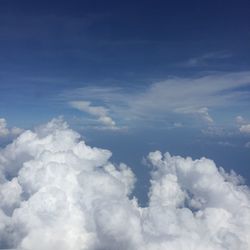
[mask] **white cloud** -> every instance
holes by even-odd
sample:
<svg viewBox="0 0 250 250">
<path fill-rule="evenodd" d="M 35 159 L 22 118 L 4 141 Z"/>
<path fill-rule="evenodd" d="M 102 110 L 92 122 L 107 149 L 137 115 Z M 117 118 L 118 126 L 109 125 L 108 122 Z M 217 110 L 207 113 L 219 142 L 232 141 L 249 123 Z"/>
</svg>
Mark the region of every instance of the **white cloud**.
<svg viewBox="0 0 250 250">
<path fill-rule="evenodd" d="M 104 104 L 117 117 L 121 120 L 129 122 L 133 120 L 150 120 L 152 121 L 165 119 L 166 121 L 170 116 L 178 122 L 184 122 L 190 116 L 200 117 L 204 121 L 210 124 L 214 121 L 211 114 L 214 111 L 218 112 L 218 109 L 229 109 L 234 106 L 240 109 L 242 104 L 245 107 L 248 103 L 250 93 L 239 88 L 250 85 L 250 71 L 245 72 L 229 73 L 211 73 L 207 75 L 187 78 L 174 77 L 145 86 L 141 87 L 134 87 L 130 89 L 95 87 L 87 87 L 81 88 L 62 94 L 62 98 L 68 101 L 81 99 L 100 102 Z M 223 112 L 220 116 L 223 117 Z"/>
<path fill-rule="evenodd" d="M 183 124 L 178 122 L 176 122 L 172 125 L 176 128 L 184 127 L 183 126 Z"/>
<path fill-rule="evenodd" d="M 246 122 L 245 118 L 243 118 L 243 117 L 239 115 L 239 117 L 238 115 L 235 119 L 237 124 L 240 125 L 247 123 Z"/>
<path fill-rule="evenodd" d="M 236 145 L 230 142 L 226 141 L 220 141 L 219 140 L 218 145 L 228 147 L 235 147 Z"/>
<path fill-rule="evenodd" d="M 250 148 L 250 142 L 247 142 L 245 145 L 246 148 Z"/>
<path fill-rule="evenodd" d="M 196 115 L 197 116 L 204 120 L 204 121 L 208 123 L 212 123 L 214 122 L 213 118 L 209 115 L 208 110 L 208 108 L 206 107 L 201 108 L 197 109 L 192 107 L 187 107 L 183 108 L 179 108 L 175 110 L 177 113 L 188 114 Z"/>
<path fill-rule="evenodd" d="M 108 109 L 105 108 L 101 106 L 92 106 L 90 102 L 86 101 L 74 101 L 70 102 L 70 104 L 72 107 L 84 112 L 85 112 L 98 118 L 98 121 L 102 124 L 111 129 L 116 129 L 116 124 L 110 116 L 108 116 Z"/>
<path fill-rule="evenodd" d="M 215 52 L 207 53 L 198 57 L 194 57 L 189 59 L 186 61 L 182 63 L 180 63 L 177 65 L 184 67 L 202 67 L 211 65 L 211 61 L 213 65 L 219 60 L 225 59 L 231 57 L 232 55 L 228 53 L 222 51 L 220 52 Z"/>
<path fill-rule="evenodd" d="M 19 128 L 15 127 L 11 128 L 8 128 L 6 119 L 2 118 L 0 118 L 0 137 L 15 136 L 20 134 L 23 130 Z"/>
<path fill-rule="evenodd" d="M 239 129 L 241 133 L 250 134 L 250 124 L 243 124 L 245 125 L 241 125 Z"/>
<path fill-rule="evenodd" d="M 250 124 L 248 120 L 241 116 L 237 116 L 236 118 L 236 122 L 239 128 L 239 131 L 244 134 L 250 134 Z"/>
<path fill-rule="evenodd" d="M 61 119 L 55 119 L 47 124 L 39 127 L 34 131 L 25 131 L 9 145 L 0 150 L 0 248 L 16 248 L 26 250 L 52 250 L 57 249 L 64 250 L 118 250 L 163 250 L 167 249 L 178 250 L 194 249 L 211 250 L 245 250 L 250 248 L 250 208 L 250 190 L 241 184 L 242 180 L 235 173 L 229 174 L 222 169 L 218 170 L 213 161 L 203 158 L 199 160 L 177 156 L 163 155 L 158 151 L 149 153 L 148 162 L 152 165 L 151 184 L 149 195 L 149 206 L 140 208 L 135 197 L 129 198 L 135 182 L 135 177 L 131 169 L 124 164 L 116 166 L 110 162 L 111 151 L 89 147 L 81 139 L 80 135 L 69 128 L 67 124 Z"/>
</svg>

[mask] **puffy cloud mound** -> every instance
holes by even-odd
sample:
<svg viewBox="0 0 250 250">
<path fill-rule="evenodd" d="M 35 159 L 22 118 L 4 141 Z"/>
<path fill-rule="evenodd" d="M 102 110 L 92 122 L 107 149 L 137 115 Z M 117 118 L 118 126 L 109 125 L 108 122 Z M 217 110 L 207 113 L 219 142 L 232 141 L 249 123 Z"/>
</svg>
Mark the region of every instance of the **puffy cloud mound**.
<svg viewBox="0 0 250 250">
<path fill-rule="evenodd" d="M 5 118 L 0 118 L 0 137 L 13 136 L 19 135 L 23 130 L 17 127 L 9 128 L 7 126 L 7 122 Z"/>
<path fill-rule="evenodd" d="M 212 161 L 204 158 L 197 160 L 173 156 L 167 153 L 163 155 L 158 151 L 149 153 L 148 162 L 152 167 L 151 186 L 149 190 L 149 203 L 147 207 L 140 207 L 135 197 L 131 198 L 135 179 L 132 170 L 124 164 L 116 166 L 110 162 L 111 151 L 89 147 L 81 139 L 80 135 L 69 128 L 67 124 L 61 119 L 55 119 L 33 131 L 25 131 L 9 145 L 0 150 L 0 248 L 13 248 L 25 250 L 52 250 L 56 249 L 65 250 L 160 250 L 166 249 L 175 250 L 189 249 L 210 250 L 245 250 L 250 248 L 250 198 L 249 189 L 241 183 L 241 179 L 233 171 L 230 175 L 222 169 L 218 169 Z"/>
</svg>

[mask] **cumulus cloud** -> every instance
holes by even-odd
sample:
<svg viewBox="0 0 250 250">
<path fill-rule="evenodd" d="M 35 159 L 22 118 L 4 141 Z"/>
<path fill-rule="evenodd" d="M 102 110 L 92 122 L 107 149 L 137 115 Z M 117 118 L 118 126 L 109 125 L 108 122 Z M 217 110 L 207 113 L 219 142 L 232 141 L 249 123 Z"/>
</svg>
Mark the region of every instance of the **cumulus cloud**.
<svg viewBox="0 0 250 250">
<path fill-rule="evenodd" d="M 151 167 L 151 185 L 149 189 L 149 202 L 147 207 L 140 207 L 132 192 L 136 179 L 130 168 L 124 164 L 115 165 L 110 161 L 111 151 L 87 146 L 78 133 L 70 129 L 62 119 L 54 119 L 47 124 L 39 127 L 33 131 L 29 130 L 25 131 L 10 144 L 0 150 L 0 248 L 13 248 L 25 250 L 52 250 L 57 249 L 64 250 L 118 250 L 163 250 L 167 249 L 174 250 L 190 249 L 209 250 L 245 250 L 250 248 L 250 192 L 247 186 L 242 185 L 242 179 L 234 173 L 227 173 L 221 168 L 217 168 L 213 161 L 204 158 L 197 160 L 164 154 L 158 151 L 150 153 L 147 158 L 148 163 Z"/>
<path fill-rule="evenodd" d="M 116 124 L 113 120 L 108 114 L 109 110 L 101 106 L 93 106 L 92 107 L 91 102 L 85 101 L 73 101 L 69 103 L 72 107 L 84 112 L 85 112 L 98 118 L 98 121 L 102 124 L 111 129 L 116 129 Z"/>
<path fill-rule="evenodd" d="M 245 117 L 244 119 L 243 117 L 239 115 L 239 116 L 236 117 L 235 120 L 238 125 L 241 125 L 246 123 Z"/>
<path fill-rule="evenodd" d="M 236 125 L 237 123 L 240 132 L 244 134 L 250 134 L 250 124 L 248 120 L 241 116 L 237 116 L 235 119 L 236 121 Z"/>
<path fill-rule="evenodd" d="M 245 125 L 241 125 L 239 129 L 241 133 L 250 134 L 250 124 L 243 124 Z"/>
<path fill-rule="evenodd" d="M 15 136 L 20 134 L 23 130 L 19 128 L 18 127 L 8 128 L 6 119 L 4 118 L 0 118 L 0 137 Z"/>
</svg>

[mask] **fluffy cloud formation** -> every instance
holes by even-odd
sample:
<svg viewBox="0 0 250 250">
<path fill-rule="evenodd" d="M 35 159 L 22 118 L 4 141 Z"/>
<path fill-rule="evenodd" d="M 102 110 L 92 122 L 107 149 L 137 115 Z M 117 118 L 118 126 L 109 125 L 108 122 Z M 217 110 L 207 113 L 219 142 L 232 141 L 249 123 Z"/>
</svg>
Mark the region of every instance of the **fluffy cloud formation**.
<svg viewBox="0 0 250 250">
<path fill-rule="evenodd" d="M 247 120 L 241 116 L 237 116 L 236 118 L 236 122 L 239 127 L 239 131 L 242 133 L 246 134 L 250 134 L 250 124 L 248 120 Z"/>
<path fill-rule="evenodd" d="M 236 117 L 235 120 L 238 125 L 241 125 L 246 123 L 245 117 L 244 119 L 243 117 L 239 115 L 239 116 Z"/>
<path fill-rule="evenodd" d="M 90 102 L 86 101 L 73 101 L 69 103 L 71 106 L 81 111 L 85 112 L 98 118 L 98 121 L 102 124 L 111 129 L 116 129 L 116 124 L 108 114 L 108 109 L 105 108 L 101 106 L 92 106 Z"/>
<path fill-rule="evenodd" d="M 241 132 L 246 134 L 250 134 L 250 124 L 243 124 L 245 125 L 241 125 L 239 129 L 240 131 Z"/>
<path fill-rule="evenodd" d="M 248 187 L 242 185 L 242 180 L 233 172 L 229 174 L 222 169 L 216 167 L 213 161 L 203 158 L 199 160 L 194 160 L 177 156 L 172 156 L 168 153 L 163 155 L 158 151 L 148 154 L 148 162 L 152 168 L 151 179 L 151 186 L 149 190 L 149 203 L 147 207 L 139 207 L 136 198 L 131 196 L 135 182 L 135 177 L 131 169 L 124 164 L 116 166 L 110 162 L 111 152 L 107 150 L 89 147 L 81 139 L 80 135 L 69 128 L 67 124 L 61 119 L 55 119 L 33 131 L 25 131 L 10 144 L 0 151 L 0 248 L 15 248 L 25 250 L 52 250 L 57 249 L 64 250 L 163 250 L 167 249 L 174 250 L 190 249 L 209 250 L 245 250 L 250 248 L 250 195 Z"/>
<path fill-rule="evenodd" d="M 15 127 L 11 128 L 8 128 L 6 119 L 2 118 L 0 118 L 0 137 L 13 136 L 19 135 L 23 130 L 19 128 Z"/>
</svg>

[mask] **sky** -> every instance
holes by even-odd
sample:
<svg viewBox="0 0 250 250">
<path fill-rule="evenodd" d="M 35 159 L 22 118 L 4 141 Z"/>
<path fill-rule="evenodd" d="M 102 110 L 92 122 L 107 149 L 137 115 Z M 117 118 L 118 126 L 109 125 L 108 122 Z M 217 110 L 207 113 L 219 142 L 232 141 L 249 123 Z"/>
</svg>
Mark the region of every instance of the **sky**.
<svg viewBox="0 0 250 250">
<path fill-rule="evenodd" d="M 250 113 L 249 109 L 250 73 L 249 65 L 250 35 L 249 25 L 250 19 L 250 6 L 248 1 L 74 1 L 44 1 L 40 2 L 26 1 L 1 0 L 0 17 L 0 65 L 0 113 L 10 127 L 31 128 L 61 115 L 91 143 L 115 150 L 114 156 L 117 160 L 121 157 L 130 159 L 135 169 L 140 168 L 142 157 L 146 155 L 149 149 L 169 150 L 177 154 L 188 155 L 195 157 L 207 156 L 212 158 L 225 167 L 237 169 L 248 181 L 250 177 L 248 166 L 249 157 Z M 120 140 L 126 145 L 121 147 Z M 129 150 L 136 145 L 137 149 Z M 231 159 L 232 151 L 235 157 Z"/>
<path fill-rule="evenodd" d="M 141 171 L 141 160 L 150 150 L 159 149 L 177 154 L 198 157 L 206 156 L 213 159 L 225 168 L 234 169 L 249 182 L 250 178 L 249 163 L 250 125 L 250 71 L 249 67 L 250 37 L 250 5 L 248 1 L 87 1 L 44 1 L 40 2 L 26 1 L 1 0 L 0 17 L 0 117 L 4 118 L 9 127 L 28 129 L 46 122 L 55 117 L 63 116 L 72 127 L 81 133 L 90 144 L 112 149 L 114 159 L 127 161 L 139 175 L 148 180 L 148 174 Z M 138 185 L 142 198 L 146 196 L 144 180 L 142 185 Z M 1 136 L 2 144 L 7 142 L 6 136 Z"/>
<path fill-rule="evenodd" d="M 185 249 L 222 250 L 248 249 L 250 226 L 241 222 L 249 221 L 250 180 L 250 4 L 248 0 L 160 1 L 135 0 L 121 1 L 86 0 L 82 1 L 36 1 L 0 0 L 0 248 L 42 249 L 105 250 L 121 248 L 125 250 Z M 44 238 L 44 245 L 37 247 L 36 238 Z M 65 239 L 52 238 L 48 235 L 64 235 Z M 236 214 L 240 209 L 242 218 Z M 114 211 L 119 211 L 114 219 Z M 128 227 L 135 231 L 127 232 Z M 114 223 L 109 224 L 110 217 Z M 165 228 L 162 223 L 170 226 Z"/>
</svg>

